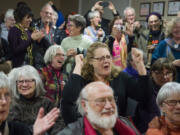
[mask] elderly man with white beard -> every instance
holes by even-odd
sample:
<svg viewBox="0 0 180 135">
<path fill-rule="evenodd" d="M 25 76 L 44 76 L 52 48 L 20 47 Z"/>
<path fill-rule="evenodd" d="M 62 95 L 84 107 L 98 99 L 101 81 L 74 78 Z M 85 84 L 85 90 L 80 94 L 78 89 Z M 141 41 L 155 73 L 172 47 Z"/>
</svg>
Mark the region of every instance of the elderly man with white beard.
<svg viewBox="0 0 180 135">
<path fill-rule="evenodd" d="M 122 117 L 118 118 L 117 106 L 116 105 L 114 96 L 112 88 L 102 82 L 92 82 L 87 85 L 83 88 L 77 101 L 78 109 L 80 113 L 83 117 L 78 119 L 76 122 L 72 123 L 69 124 L 64 130 L 60 131 L 57 135 L 134 135 L 138 134 L 137 130 L 133 126 L 127 119 L 123 118 Z"/>
</svg>

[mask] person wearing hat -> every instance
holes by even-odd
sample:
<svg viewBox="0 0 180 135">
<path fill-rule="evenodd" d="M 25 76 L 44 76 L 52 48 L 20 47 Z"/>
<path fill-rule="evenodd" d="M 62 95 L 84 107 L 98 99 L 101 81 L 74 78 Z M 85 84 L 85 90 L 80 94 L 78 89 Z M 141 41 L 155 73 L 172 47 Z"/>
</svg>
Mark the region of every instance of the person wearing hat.
<svg viewBox="0 0 180 135">
<path fill-rule="evenodd" d="M 164 40 L 165 37 L 162 23 L 162 19 L 160 14 L 156 12 L 152 12 L 147 16 L 146 20 L 148 25 L 147 29 L 143 30 L 139 35 L 139 37 L 137 37 L 137 42 L 138 48 L 142 49 L 148 56 L 150 51 L 153 55 L 154 50 L 160 41 Z M 149 60 L 149 63 L 147 62 L 148 65 L 145 66 L 148 68 L 150 68 L 151 64 L 151 57 Z"/>
</svg>

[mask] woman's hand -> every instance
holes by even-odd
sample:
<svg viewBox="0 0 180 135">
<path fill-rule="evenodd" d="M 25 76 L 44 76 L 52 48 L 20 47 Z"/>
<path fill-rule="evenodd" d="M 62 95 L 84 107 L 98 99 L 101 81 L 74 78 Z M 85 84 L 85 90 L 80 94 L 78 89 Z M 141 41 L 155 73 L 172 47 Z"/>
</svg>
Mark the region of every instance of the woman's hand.
<svg viewBox="0 0 180 135">
<path fill-rule="evenodd" d="M 34 30 L 36 31 L 33 31 L 32 35 L 31 33 L 31 38 L 34 40 L 40 41 L 45 35 L 44 34 L 42 31 Z"/>
<path fill-rule="evenodd" d="M 73 73 L 80 75 L 81 75 L 81 70 L 83 66 L 83 57 L 84 59 L 83 54 L 78 54 L 80 55 L 76 55 L 75 58 L 75 63 L 76 63 L 75 67 L 73 71 Z"/>
<path fill-rule="evenodd" d="M 143 59 L 143 52 L 140 50 L 136 48 L 132 48 L 131 52 L 132 56 L 132 58 L 134 62 L 136 65 L 136 67 L 138 71 L 139 75 L 146 75 L 147 74 Z"/>
<path fill-rule="evenodd" d="M 48 113 L 44 116 L 44 109 L 42 108 L 41 107 L 38 113 L 38 115 L 35 122 L 33 126 L 33 135 L 42 135 L 55 124 L 56 119 L 60 116 L 59 115 L 60 112 L 58 108 L 54 108 Z"/>
</svg>

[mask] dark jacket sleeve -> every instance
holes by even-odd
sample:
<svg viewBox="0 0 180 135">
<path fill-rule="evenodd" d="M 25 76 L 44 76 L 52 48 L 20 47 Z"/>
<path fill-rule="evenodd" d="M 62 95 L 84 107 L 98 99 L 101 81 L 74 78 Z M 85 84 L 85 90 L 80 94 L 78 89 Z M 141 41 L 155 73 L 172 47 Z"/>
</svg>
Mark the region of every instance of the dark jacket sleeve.
<svg viewBox="0 0 180 135">
<path fill-rule="evenodd" d="M 14 27 L 12 28 L 11 28 L 9 32 L 8 39 L 11 49 L 13 49 L 13 54 L 15 55 L 19 55 L 19 53 L 24 53 L 22 52 L 26 51 L 27 47 L 31 44 L 31 37 L 30 37 L 26 40 L 22 40 L 21 38 L 22 36 L 20 30 L 15 27 Z M 28 34 L 27 36 L 29 36 Z"/>
<path fill-rule="evenodd" d="M 152 90 L 150 86 L 150 82 L 149 77 L 148 75 L 143 76 L 139 76 L 138 79 L 133 78 L 135 77 L 130 76 L 126 73 L 120 73 L 124 75 L 121 76 L 124 76 L 125 81 L 127 84 L 126 83 L 127 87 L 126 92 L 127 97 L 129 97 L 137 101 L 140 101 L 145 102 L 151 98 L 152 94 Z"/>
<path fill-rule="evenodd" d="M 77 112 L 76 101 L 78 97 L 81 90 L 87 83 L 82 77 L 76 74 L 72 74 L 69 79 L 64 88 L 62 97 L 61 106 L 61 110 L 64 121 L 66 125 L 69 123 L 76 121 L 79 116 L 79 114 Z"/>
</svg>

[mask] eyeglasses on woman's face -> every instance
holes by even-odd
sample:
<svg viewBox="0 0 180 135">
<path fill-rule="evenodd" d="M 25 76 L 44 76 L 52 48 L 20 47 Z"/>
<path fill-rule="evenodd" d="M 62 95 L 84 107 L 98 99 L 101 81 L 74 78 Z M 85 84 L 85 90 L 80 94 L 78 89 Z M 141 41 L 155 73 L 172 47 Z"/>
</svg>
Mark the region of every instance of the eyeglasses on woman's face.
<svg viewBox="0 0 180 135">
<path fill-rule="evenodd" d="M 31 84 L 31 83 L 35 82 L 35 79 L 27 79 L 25 80 L 18 80 L 16 81 L 18 85 L 21 85 L 25 83 L 27 84 Z"/>
<path fill-rule="evenodd" d="M 106 61 L 105 60 L 105 59 L 109 60 L 112 59 L 111 55 L 105 55 L 107 56 L 96 57 L 92 57 L 92 59 L 95 59 L 99 61 L 100 62 Z"/>
<path fill-rule="evenodd" d="M 163 102 L 168 105 L 173 107 L 177 105 L 178 102 L 180 105 L 180 100 L 167 100 Z"/>
</svg>

